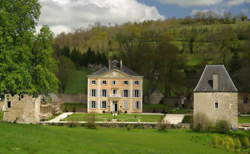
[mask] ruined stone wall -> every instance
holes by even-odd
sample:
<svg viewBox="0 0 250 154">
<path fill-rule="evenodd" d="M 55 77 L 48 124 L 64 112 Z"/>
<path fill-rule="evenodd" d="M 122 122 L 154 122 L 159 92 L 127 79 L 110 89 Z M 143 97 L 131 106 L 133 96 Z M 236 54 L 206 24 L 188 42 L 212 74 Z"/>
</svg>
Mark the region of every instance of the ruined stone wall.
<svg viewBox="0 0 250 154">
<path fill-rule="evenodd" d="M 40 97 L 36 98 L 31 97 L 33 96 L 28 96 L 26 95 L 22 97 L 21 97 L 17 95 L 13 96 L 7 95 L 6 97 L 5 95 L 4 105 L 3 110 L 4 108 L 4 114 L 3 119 L 4 121 L 22 123 L 36 123 L 40 122 L 40 105 L 41 101 Z"/>
<path fill-rule="evenodd" d="M 219 120 L 225 120 L 229 122 L 233 128 L 239 127 L 238 126 L 238 93 L 223 92 L 211 93 L 213 92 L 207 93 L 194 93 L 194 116 L 198 113 L 202 113 L 206 115 L 209 120 L 213 123 L 214 123 Z M 214 107 L 216 102 L 218 103 L 218 108 Z"/>
</svg>

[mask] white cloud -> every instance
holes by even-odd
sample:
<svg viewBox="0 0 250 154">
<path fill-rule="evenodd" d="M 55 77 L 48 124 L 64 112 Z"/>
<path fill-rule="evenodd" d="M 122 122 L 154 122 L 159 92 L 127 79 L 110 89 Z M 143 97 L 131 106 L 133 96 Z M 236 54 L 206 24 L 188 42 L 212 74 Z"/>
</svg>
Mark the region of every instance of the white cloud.
<svg viewBox="0 0 250 154">
<path fill-rule="evenodd" d="M 39 0 L 42 6 L 41 15 L 38 28 L 41 25 L 46 25 L 50 26 L 54 33 L 57 34 L 61 32 L 68 32 L 81 27 L 87 27 L 98 22 L 104 25 L 113 24 L 121 24 L 127 22 L 138 22 L 147 20 L 151 20 L 164 19 L 164 18 L 158 11 L 155 7 L 148 6 L 140 3 L 136 0 Z"/>
<path fill-rule="evenodd" d="M 250 3 L 250 0 L 228 0 L 227 4 L 230 6 L 234 6 L 246 3 Z"/>
<path fill-rule="evenodd" d="M 218 4 L 224 1 L 222 0 L 157 0 L 163 3 L 172 4 L 182 6 L 208 6 Z"/>
</svg>

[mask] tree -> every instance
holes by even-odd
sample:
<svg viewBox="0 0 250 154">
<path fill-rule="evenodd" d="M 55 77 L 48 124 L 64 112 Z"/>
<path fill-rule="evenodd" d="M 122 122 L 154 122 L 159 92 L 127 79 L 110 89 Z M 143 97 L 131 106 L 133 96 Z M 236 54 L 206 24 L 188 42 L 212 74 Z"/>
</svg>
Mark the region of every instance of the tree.
<svg viewBox="0 0 250 154">
<path fill-rule="evenodd" d="M 35 29 L 40 13 L 40 5 L 38 0 L 11 0 L 13 1 L 0 0 L 0 70 L 0 92 L 3 93 L 19 94 L 23 93 L 28 94 L 42 94 L 57 90 L 56 79 L 54 73 L 55 68 L 54 61 L 52 57 L 53 52 L 52 47 L 52 34 L 50 33 L 48 28 L 42 28 L 40 35 L 35 35 Z"/>
<path fill-rule="evenodd" d="M 37 36 L 32 49 L 32 58 L 31 56 L 32 62 L 32 69 L 31 74 L 33 78 L 33 83 L 35 86 L 37 95 L 38 94 L 47 94 L 50 92 L 57 92 L 58 86 L 58 79 L 57 79 L 55 74 L 57 70 L 57 64 L 54 58 L 53 57 L 53 47 L 52 49 L 53 41 L 53 35 L 48 26 L 43 26 L 40 31 L 40 32 Z"/>
</svg>

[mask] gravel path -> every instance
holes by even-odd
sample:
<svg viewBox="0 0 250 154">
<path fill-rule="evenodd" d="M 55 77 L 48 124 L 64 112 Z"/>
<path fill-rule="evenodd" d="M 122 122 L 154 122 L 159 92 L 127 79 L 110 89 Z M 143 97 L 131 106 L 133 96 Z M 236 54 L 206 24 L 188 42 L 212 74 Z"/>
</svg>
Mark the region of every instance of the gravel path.
<svg viewBox="0 0 250 154">
<path fill-rule="evenodd" d="M 164 117 L 164 121 L 166 121 L 171 124 L 176 124 L 181 123 L 184 117 L 184 114 L 168 114 Z"/>
<path fill-rule="evenodd" d="M 70 115 L 74 114 L 72 113 L 74 112 L 67 112 L 63 113 L 53 119 L 52 119 L 46 122 L 52 123 L 56 123 L 59 122 L 63 119 L 64 119 Z"/>
</svg>

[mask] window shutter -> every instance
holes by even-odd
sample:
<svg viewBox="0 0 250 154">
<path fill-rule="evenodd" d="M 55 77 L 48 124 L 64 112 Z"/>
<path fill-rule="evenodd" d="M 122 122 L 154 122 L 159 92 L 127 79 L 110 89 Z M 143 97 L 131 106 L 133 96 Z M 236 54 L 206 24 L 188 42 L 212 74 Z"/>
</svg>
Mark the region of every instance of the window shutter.
<svg viewBox="0 0 250 154">
<path fill-rule="evenodd" d="M 102 101 L 100 101 L 99 107 L 102 108 Z"/>
</svg>

